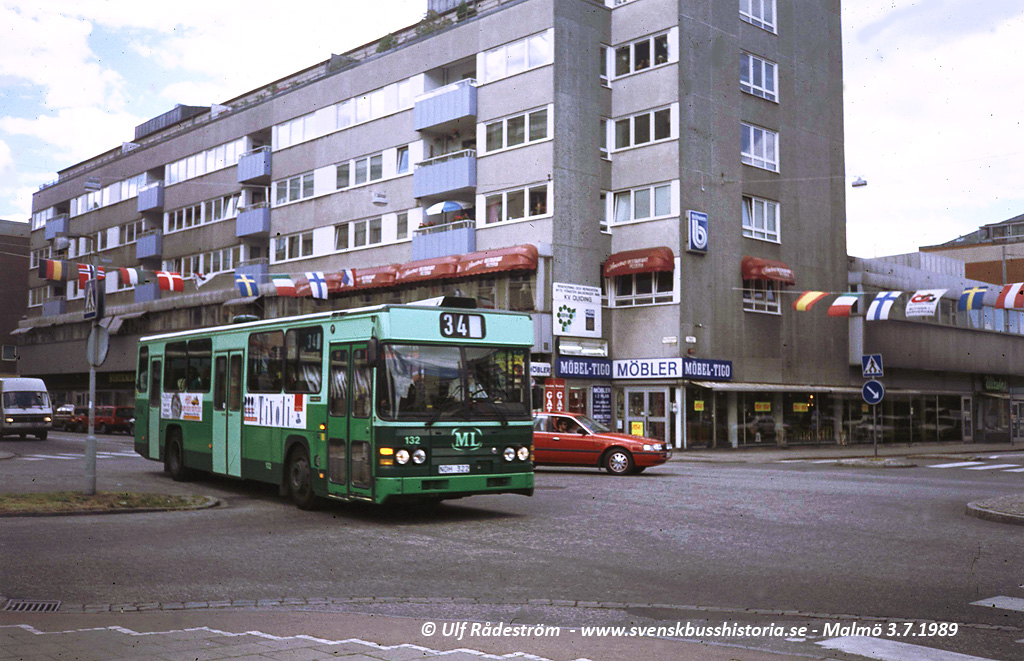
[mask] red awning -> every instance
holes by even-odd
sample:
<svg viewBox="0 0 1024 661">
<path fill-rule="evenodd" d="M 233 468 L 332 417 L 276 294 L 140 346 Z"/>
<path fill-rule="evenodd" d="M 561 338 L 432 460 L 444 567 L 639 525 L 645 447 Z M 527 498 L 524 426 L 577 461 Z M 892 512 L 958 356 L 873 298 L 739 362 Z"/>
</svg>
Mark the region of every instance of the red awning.
<svg viewBox="0 0 1024 661">
<path fill-rule="evenodd" d="M 399 265 L 395 282 L 401 284 L 411 282 L 449 278 L 457 274 L 460 258 L 456 255 L 415 261 Z"/>
<path fill-rule="evenodd" d="M 671 249 L 667 247 L 652 248 L 633 250 L 612 254 L 604 264 L 603 271 L 604 277 L 613 277 L 640 273 L 670 271 L 674 270 L 674 255 Z"/>
<path fill-rule="evenodd" d="M 459 261 L 457 273 L 460 276 L 470 276 L 507 271 L 520 270 L 536 270 L 538 263 L 538 251 L 535 245 L 527 244 L 518 246 L 469 253 L 461 256 Z"/>
<path fill-rule="evenodd" d="M 793 270 L 786 264 L 780 261 L 752 257 L 748 255 L 743 258 L 741 266 L 743 280 L 773 280 L 790 286 L 796 283 Z"/>
<path fill-rule="evenodd" d="M 397 274 L 399 266 L 394 265 L 385 265 L 376 267 L 355 269 L 355 285 L 347 289 L 352 290 L 386 287 L 395 284 Z"/>
</svg>

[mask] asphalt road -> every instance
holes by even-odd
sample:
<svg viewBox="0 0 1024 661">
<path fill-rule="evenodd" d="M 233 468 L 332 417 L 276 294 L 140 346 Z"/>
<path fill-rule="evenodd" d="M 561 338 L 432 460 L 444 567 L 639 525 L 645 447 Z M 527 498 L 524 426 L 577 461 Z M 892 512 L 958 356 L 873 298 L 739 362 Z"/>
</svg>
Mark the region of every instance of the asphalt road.
<svg viewBox="0 0 1024 661">
<path fill-rule="evenodd" d="M 855 468 L 803 463 L 711 464 L 676 461 L 638 476 L 612 477 L 594 470 L 538 469 L 536 496 L 487 496 L 457 501 L 432 509 L 386 509 L 330 503 L 319 512 L 300 512 L 268 486 L 211 477 L 174 484 L 158 464 L 133 456 L 128 436 L 104 436 L 99 440 L 98 489 L 208 494 L 221 499 L 221 507 L 194 512 L 3 519 L 0 535 L 0 596 L 84 604 L 124 604 L 334 597 L 347 609 L 391 615 L 525 621 L 564 625 L 699 622 L 782 623 L 857 623 L 960 622 L 958 635 L 909 640 L 915 644 L 996 659 L 1021 658 L 1024 646 L 1024 613 L 971 604 L 998 596 L 1024 598 L 1022 528 L 964 516 L 967 501 L 1024 492 L 1024 473 L 956 470 Z M 61 456 L 81 454 L 85 435 L 56 433 L 46 442 L 3 439 L 0 448 L 20 456 L 0 462 L 2 491 L 77 489 L 84 484 L 83 461 Z M 761 648 L 803 654 L 821 635 L 802 640 L 759 640 Z M 368 597 L 394 597 L 386 603 L 360 603 Z"/>
</svg>

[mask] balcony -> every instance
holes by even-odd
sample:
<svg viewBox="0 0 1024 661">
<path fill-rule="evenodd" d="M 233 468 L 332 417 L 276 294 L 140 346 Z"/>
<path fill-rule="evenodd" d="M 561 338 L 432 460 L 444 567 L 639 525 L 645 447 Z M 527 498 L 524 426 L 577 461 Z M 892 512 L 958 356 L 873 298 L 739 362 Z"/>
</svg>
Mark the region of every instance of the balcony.
<svg viewBox="0 0 1024 661">
<path fill-rule="evenodd" d="M 413 235 L 411 243 L 411 252 L 413 260 L 427 259 L 452 255 L 459 255 L 476 251 L 475 234 L 476 220 L 469 219 L 435 226 L 420 227 Z"/>
<path fill-rule="evenodd" d="M 272 153 L 270 146 L 264 146 L 244 154 L 240 157 L 237 167 L 237 183 L 269 183 L 271 175 Z"/>
<path fill-rule="evenodd" d="M 268 204 L 264 202 L 253 206 L 247 207 L 239 211 L 236 221 L 236 237 L 269 236 L 270 228 L 270 208 Z"/>
<path fill-rule="evenodd" d="M 53 217 L 47 220 L 45 224 L 44 234 L 45 240 L 50 241 L 56 239 L 58 234 L 69 234 L 69 216 L 64 214 Z"/>
<path fill-rule="evenodd" d="M 162 211 L 164 202 L 164 186 L 163 182 L 156 182 L 139 191 L 137 201 L 137 213 L 143 213 L 153 211 Z"/>
<path fill-rule="evenodd" d="M 462 150 L 423 161 L 417 165 L 413 178 L 414 197 L 421 198 L 476 191 L 476 163 L 475 150 Z"/>
<path fill-rule="evenodd" d="M 42 317 L 51 317 L 63 314 L 66 312 L 66 298 L 51 298 L 43 301 L 42 308 Z"/>
<path fill-rule="evenodd" d="M 235 275 L 246 275 L 252 277 L 257 284 L 268 281 L 269 265 L 269 259 L 256 259 L 244 261 L 237 264 L 234 271 Z"/>
<path fill-rule="evenodd" d="M 134 303 L 146 303 L 159 300 L 161 296 L 161 292 L 158 282 L 154 281 L 139 284 L 134 287 Z"/>
<path fill-rule="evenodd" d="M 467 118 L 475 118 L 477 114 L 477 95 L 476 80 L 467 79 L 432 90 L 416 98 L 414 109 L 414 127 L 418 132 L 426 129 L 443 130 L 448 125 Z"/>
<path fill-rule="evenodd" d="M 162 232 L 158 231 L 151 231 L 142 234 L 137 237 L 136 246 L 136 260 L 140 260 L 158 258 L 162 257 Z"/>
</svg>

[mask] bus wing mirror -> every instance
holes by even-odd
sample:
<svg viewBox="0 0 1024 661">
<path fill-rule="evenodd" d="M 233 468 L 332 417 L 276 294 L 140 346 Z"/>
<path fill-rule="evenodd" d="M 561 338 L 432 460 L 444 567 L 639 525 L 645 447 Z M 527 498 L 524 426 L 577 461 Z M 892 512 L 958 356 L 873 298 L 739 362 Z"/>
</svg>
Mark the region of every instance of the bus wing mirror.
<svg viewBox="0 0 1024 661">
<path fill-rule="evenodd" d="M 367 357 L 370 366 L 377 366 L 380 355 L 379 350 L 380 352 L 379 340 L 375 337 L 371 337 L 368 342 L 367 349 Z"/>
</svg>

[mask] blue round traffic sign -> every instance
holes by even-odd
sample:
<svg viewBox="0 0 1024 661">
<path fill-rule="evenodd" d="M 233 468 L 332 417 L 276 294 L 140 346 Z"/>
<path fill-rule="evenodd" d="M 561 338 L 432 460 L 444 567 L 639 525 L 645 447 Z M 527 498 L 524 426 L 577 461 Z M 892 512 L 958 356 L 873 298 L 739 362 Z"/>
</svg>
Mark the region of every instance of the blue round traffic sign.
<svg viewBox="0 0 1024 661">
<path fill-rule="evenodd" d="M 885 394 L 885 389 L 882 383 L 876 380 L 869 380 L 862 386 L 862 396 L 864 401 L 870 405 L 875 405 L 881 402 Z"/>
</svg>

